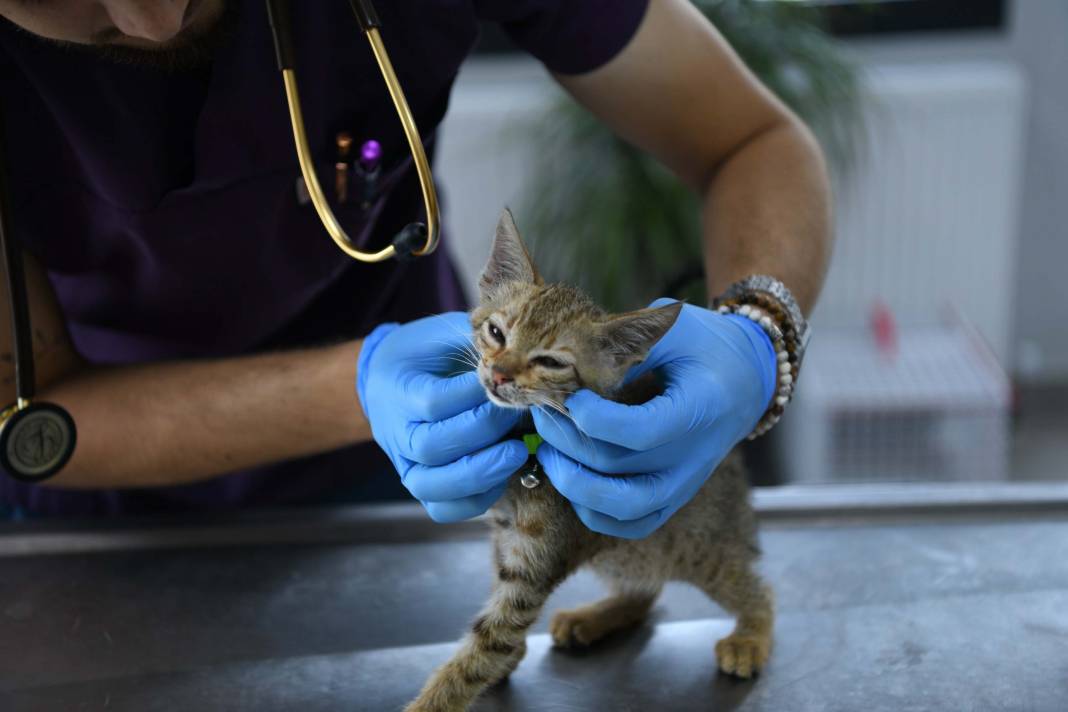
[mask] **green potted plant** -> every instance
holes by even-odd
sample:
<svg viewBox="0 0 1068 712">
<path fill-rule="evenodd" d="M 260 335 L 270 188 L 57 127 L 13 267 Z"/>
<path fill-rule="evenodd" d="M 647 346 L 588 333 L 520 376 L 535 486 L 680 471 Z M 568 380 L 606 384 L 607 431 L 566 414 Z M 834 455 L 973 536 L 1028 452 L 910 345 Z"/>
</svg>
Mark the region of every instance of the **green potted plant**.
<svg viewBox="0 0 1068 712">
<path fill-rule="evenodd" d="M 622 141 L 571 100 L 564 97 L 532 126 L 542 150 L 535 165 L 531 197 L 519 208 L 546 276 L 580 285 L 606 308 L 617 310 L 638 307 L 658 296 L 685 298 L 700 304 L 706 299 L 701 272 L 701 243 L 697 197 L 655 161 Z M 695 5 L 711 20 L 753 72 L 809 125 L 820 140 L 834 168 L 840 173 L 849 170 L 862 123 L 861 98 L 858 70 L 835 41 L 821 29 L 816 10 L 782 0 L 695 0 Z"/>
</svg>

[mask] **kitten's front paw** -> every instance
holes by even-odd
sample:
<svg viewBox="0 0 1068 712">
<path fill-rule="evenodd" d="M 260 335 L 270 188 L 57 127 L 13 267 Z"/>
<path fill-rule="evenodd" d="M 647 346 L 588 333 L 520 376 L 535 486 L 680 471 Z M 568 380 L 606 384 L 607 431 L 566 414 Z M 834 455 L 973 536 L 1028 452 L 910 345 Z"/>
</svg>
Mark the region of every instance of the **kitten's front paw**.
<svg viewBox="0 0 1068 712">
<path fill-rule="evenodd" d="M 722 672 L 742 678 L 750 678 L 766 665 L 770 652 L 770 640 L 764 636 L 738 634 L 734 633 L 717 642 L 715 650 L 719 668 Z"/>
</svg>

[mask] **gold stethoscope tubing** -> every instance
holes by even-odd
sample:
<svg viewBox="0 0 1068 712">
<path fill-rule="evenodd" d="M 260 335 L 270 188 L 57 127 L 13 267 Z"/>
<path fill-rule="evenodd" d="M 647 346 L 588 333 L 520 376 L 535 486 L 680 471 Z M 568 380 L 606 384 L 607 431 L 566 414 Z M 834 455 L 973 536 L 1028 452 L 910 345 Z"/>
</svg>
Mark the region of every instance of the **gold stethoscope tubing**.
<svg viewBox="0 0 1068 712">
<path fill-rule="evenodd" d="M 417 256 L 429 255 L 437 248 L 440 231 L 440 218 L 437 197 L 425 151 L 414 120 L 377 28 L 371 27 L 365 31 L 403 128 L 417 172 L 426 212 L 426 241 L 422 249 L 412 252 Z M 365 252 L 355 248 L 327 202 L 316 174 L 307 139 L 294 69 L 288 68 L 282 71 L 287 100 L 300 167 L 311 200 L 325 228 L 337 246 L 350 257 L 365 262 L 380 262 L 397 255 L 393 244 L 376 252 Z"/>
</svg>

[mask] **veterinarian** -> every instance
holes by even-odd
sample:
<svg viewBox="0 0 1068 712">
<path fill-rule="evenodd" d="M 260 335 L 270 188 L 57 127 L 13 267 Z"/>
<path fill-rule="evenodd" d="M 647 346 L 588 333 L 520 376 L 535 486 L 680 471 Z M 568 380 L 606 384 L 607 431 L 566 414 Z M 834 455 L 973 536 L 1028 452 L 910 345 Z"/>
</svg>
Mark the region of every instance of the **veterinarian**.
<svg viewBox="0 0 1068 712">
<path fill-rule="evenodd" d="M 504 439 L 518 416 L 488 404 L 472 374 L 445 379 L 434 374 L 468 329 L 460 285 L 444 250 L 408 262 L 356 263 L 334 247 L 302 192 L 289 118 L 263 3 L 258 0 L 0 0 L 0 90 L 13 237 L 25 260 L 38 397 L 64 407 L 77 425 L 77 448 L 58 474 L 37 485 L 0 475 L 0 509 L 9 515 L 80 515 L 200 509 L 382 497 L 406 487 L 439 522 L 473 517 L 487 509 L 528 454 L 521 441 Z M 766 300 L 767 324 L 690 304 L 647 361 L 664 372 L 668 392 L 646 405 L 628 409 L 580 391 L 567 404 L 585 434 L 539 421 L 541 467 L 590 528 L 617 536 L 644 537 L 682 506 L 734 443 L 771 425 L 786 402 L 803 348 L 804 316 L 819 292 L 830 249 L 828 188 L 821 153 L 806 128 L 748 72 L 714 28 L 685 0 L 394 0 L 379 3 L 383 37 L 429 152 L 458 68 L 475 44 L 478 20 L 497 21 L 519 45 L 539 59 L 566 90 L 619 134 L 661 160 L 701 195 L 709 295 L 726 313 Z M 402 131 L 370 51 L 343 0 L 295 3 L 293 24 L 306 126 L 319 174 L 326 184 L 346 140 L 374 138 L 380 147 L 366 199 L 336 201 L 335 212 L 362 248 L 378 249 L 423 212 L 419 186 Z M 4 404 L 15 402 L 12 332 L 6 303 L 0 307 L 0 366 Z M 616 472 L 647 473 L 627 480 L 604 476 Z"/>
</svg>

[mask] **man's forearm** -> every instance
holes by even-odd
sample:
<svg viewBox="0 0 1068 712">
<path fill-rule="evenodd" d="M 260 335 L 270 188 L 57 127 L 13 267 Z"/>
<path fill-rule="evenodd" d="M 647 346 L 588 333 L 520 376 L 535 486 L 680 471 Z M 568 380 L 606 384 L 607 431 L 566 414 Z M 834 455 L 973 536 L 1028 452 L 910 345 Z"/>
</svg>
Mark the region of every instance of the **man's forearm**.
<svg viewBox="0 0 1068 712">
<path fill-rule="evenodd" d="M 142 487 L 188 483 L 247 467 L 328 450 L 370 439 L 370 431 L 355 392 L 355 369 L 360 342 L 349 342 L 331 347 L 210 361 L 165 363 L 113 368 L 90 367 L 50 385 L 40 396 L 64 405 L 75 419 L 79 433 L 75 454 L 64 470 L 46 483 L 51 486 L 77 488 Z"/>
<path fill-rule="evenodd" d="M 713 175 L 704 193 L 705 264 L 710 297 L 719 295 L 733 282 L 752 274 L 770 274 L 786 284 L 807 314 L 814 306 L 823 282 L 832 243 L 829 188 L 821 152 L 808 131 L 799 122 L 786 119 L 745 142 Z"/>
</svg>

